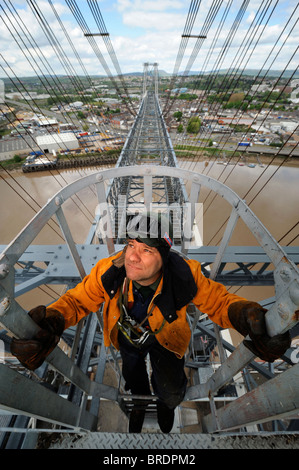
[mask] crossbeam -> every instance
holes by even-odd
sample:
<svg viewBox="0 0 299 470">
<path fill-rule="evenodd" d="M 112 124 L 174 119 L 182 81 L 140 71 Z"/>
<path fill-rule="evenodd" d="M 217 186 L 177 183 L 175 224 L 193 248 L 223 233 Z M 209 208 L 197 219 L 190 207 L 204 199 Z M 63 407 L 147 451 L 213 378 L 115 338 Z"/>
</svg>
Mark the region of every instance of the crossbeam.
<svg viewBox="0 0 299 470">
<path fill-rule="evenodd" d="M 18 263 L 22 268 L 15 268 L 16 297 L 44 284 L 63 285 L 76 285 L 80 280 L 80 275 L 70 256 L 68 245 L 30 245 L 20 258 Z M 266 253 L 259 246 L 241 247 L 229 246 L 223 256 L 215 280 L 227 286 L 274 286 L 274 267 Z M 85 273 L 89 272 L 99 259 L 109 256 L 107 245 L 91 245 L 79 244 L 76 245 Z M 206 277 L 210 277 L 210 269 L 214 262 L 219 247 L 204 247 L 190 248 L 187 252 L 188 258 L 197 260 L 201 263 L 202 271 Z M 298 266 L 299 262 L 299 247 L 284 247 L 289 258 Z M 119 244 L 114 246 L 116 252 L 122 250 L 123 246 Z M 46 267 L 41 270 L 39 262 L 46 263 Z M 6 246 L 0 244 L 0 250 L 4 250 Z"/>
</svg>

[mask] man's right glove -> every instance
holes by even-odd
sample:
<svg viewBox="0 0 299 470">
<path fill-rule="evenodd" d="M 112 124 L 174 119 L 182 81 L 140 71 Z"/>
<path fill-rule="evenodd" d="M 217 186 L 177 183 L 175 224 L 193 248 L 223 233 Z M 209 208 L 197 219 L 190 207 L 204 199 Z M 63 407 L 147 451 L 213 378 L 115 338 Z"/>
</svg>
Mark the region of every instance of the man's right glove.
<svg viewBox="0 0 299 470">
<path fill-rule="evenodd" d="M 248 335 L 252 341 L 244 340 L 244 345 L 254 353 L 258 357 L 268 362 L 272 362 L 281 357 L 290 346 L 291 344 L 291 338 L 289 332 L 273 336 L 273 337 L 268 336 L 266 328 L 265 313 L 268 311 L 255 302 L 245 301 L 239 301 L 230 305 L 228 309 L 228 316 L 231 323 L 235 329 L 245 337 Z"/>
<path fill-rule="evenodd" d="M 27 313 L 32 319 L 41 329 L 33 339 L 13 339 L 10 348 L 12 354 L 17 357 L 21 364 L 30 370 L 34 370 L 38 368 L 57 345 L 64 330 L 65 322 L 63 315 L 55 309 L 48 308 L 47 310 L 45 306 L 38 306 Z"/>
</svg>

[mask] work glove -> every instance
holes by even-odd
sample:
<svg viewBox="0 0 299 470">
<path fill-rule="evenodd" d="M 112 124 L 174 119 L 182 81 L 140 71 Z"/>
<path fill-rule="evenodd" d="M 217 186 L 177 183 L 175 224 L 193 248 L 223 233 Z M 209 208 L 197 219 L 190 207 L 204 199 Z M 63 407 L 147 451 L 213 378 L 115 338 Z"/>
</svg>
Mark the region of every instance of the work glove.
<svg viewBox="0 0 299 470">
<path fill-rule="evenodd" d="M 64 330 L 65 322 L 64 318 L 61 313 L 54 309 L 48 308 L 47 310 L 45 306 L 38 306 L 27 313 L 40 328 L 40 331 L 31 339 L 13 339 L 10 346 L 11 352 L 19 361 L 22 365 L 30 370 L 34 370 L 38 368 L 57 345 Z"/>
<path fill-rule="evenodd" d="M 258 357 L 268 362 L 272 362 L 281 357 L 290 346 L 291 344 L 291 338 L 289 332 L 276 335 L 272 337 L 268 336 L 266 328 L 265 315 L 267 310 L 260 306 L 258 303 L 249 301 L 239 301 L 230 305 L 228 309 L 228 316 L 231 323 L 234 328 L 245 337 L 249 334 L 250 340 L 244 340 L 244 345 Z"/>
</svg>

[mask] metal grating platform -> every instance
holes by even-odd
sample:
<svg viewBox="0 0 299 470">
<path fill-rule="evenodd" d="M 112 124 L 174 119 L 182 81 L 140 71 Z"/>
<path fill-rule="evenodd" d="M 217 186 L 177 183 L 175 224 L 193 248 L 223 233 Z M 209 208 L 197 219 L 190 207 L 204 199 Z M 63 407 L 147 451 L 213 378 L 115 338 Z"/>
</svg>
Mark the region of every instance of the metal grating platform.
<svg viewBox="0 0 299 470">
<path fill-rule="evenodd" d="M 53 439 L 51 443 L 51 436 L 41 434 L 39 437 L 38 448 L 64 449 L 119 449 L 123 450 L 130 449 L 154 450 L 169 449 L 234 449 L 299 449 L 299 432 L 291 433 L 262 433 L 255 434 L 245 433 L 233 434 L 229 433 L 221 434 L 177 434 L 177 433 L 163 434 L 159 433 L 153 434 L 106 433 L 96 432 L 95 433 L 73 434 L 52 435 Z"/>
</svg>

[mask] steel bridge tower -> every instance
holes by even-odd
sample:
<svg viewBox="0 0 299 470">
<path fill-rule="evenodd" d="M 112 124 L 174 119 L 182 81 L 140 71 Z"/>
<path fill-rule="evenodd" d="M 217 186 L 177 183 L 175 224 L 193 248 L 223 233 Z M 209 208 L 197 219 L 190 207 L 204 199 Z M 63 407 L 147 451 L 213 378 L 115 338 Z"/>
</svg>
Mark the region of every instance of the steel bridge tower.
<svg viewBox="0 0 299 470">
<path fill-rule="evenodd" d="M 184 256 L 200 260 L 204 275 L 228 286 L 275 286 L 275 296 L 262 302 L 268 310 L 266 317 L 269 336 L 290 330 L 293 336 L 298 335 L 299 285 L 299 253 L 296 247 L 281 247 L 238 195 L 225 185 L 207 176 L 179 168 L 158 100 L 158 65 L 145 63 L 143 93 L 138 112 L 115 168 L 93 173 L 70 184 L 56 194 L 8 246 L 2 246 L 0 261 L 0 304 L 1 342 L 8 352 L 11 335 L 20 338 L 31 338 L 38 330 L 18 301 L 18 297 L 42 285 L 73 287 L 88 273 L 98 260 L 122 249 L 124 241 L 124 223 L 126 211 L 135 211 L 145 207 L 170 213 L 174 221 L 175 239 L 174 249 Z M 152 397 L 145 423 L 148 427 L 142 435 L 130 435 L 131 448 L 156 449 L 219 448 L 246 447 L 248 439 L 257 447 L 296 445 L 299 404 L 299 375 L 298 354 L 292 349 L 270 367 L 258 361 L 242 342 L 235 348 L 228 333 L 219 329 L 191 304 L 188 314 L 193 337 L 185 363 L 188 369 L 189 385 L 184 402 L 177 410 L 174 431 L 168 435 L 159 434 L 152 421 L 155 410 L 155 396 Z M 63 335 L 63 339 L 40 368 L 33 373 L 24 370 L 16 360 L 6 354 L 0 366 L 0 448 L 32 448 L 41 443 L 45 432 L 61 439 L 50 446 L 61 448 L 128 448 L 126 425 L 132 402 L 133 397 L 124 391 L 120 369 L 120 359 L 116 351 L 104 347 L 102 339 L 102 318 L 99 310 L 92 313 L 75 328 L 68 329 Z M 222 197 L 230 208 L 230 216 L 219 247 L 205 247 L 196 232 L 198 203 L 201 187 L 206 187 Z M 66 202 L 75 194 L 87 187 L 96 188 L 95 219 L 85 240 L 78 244 L 68 222 Z M 52 217 L 58 221 L 65 243 L 58 245 L 37 245 L 32 242 Z M 247 225 L 257 240 L 257 246 L 246 247 L 228 245 L 239 218 Z M 108 369 L 114 371 L 114 381 L 109 379 Z M 259 386 L 256 377 L 263 378 Z M 217 353 L 217 361 L 210 360 Z M 78 438 L 73 442 L 74 432 Z"/>
</svg>

